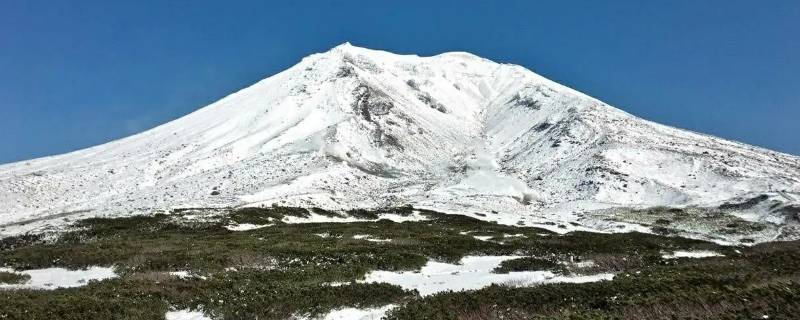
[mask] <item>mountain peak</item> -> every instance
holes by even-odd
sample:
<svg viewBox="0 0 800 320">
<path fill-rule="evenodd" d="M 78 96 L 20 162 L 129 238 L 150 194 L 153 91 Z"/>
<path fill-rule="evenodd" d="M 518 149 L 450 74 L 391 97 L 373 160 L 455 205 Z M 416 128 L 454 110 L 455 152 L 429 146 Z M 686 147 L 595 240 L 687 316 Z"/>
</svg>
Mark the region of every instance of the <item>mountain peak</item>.
<svg viewBox="0 0 800 320">
<path fill-rule="evenodd" d="M 443 58 L 473 60 L 495 64 L 497 64 L 489 60 L 468 52 L 462 51 L 453 51 L 445 52 L 430 56 L 421 56 L 414 54 L 397 54 L 389 51 L 373 49 L 354 45 L 349 42 L 345 42 L 334 47 L 327 51 L 328 53 L 347 54 L 360 55 L 376 59 L 402 60 L 415 59 L 420 59 L 424 60 L 431 59 Z"/>
<path fill-rule="evenodd" d="M 338 45 L 327 51 L 330 52 L 342 53 L 359 54 L 365 54 L 376 53 L 380 52 L 386 54 L 390 52 L 371 49 L 369 48 L 357 46 L 354 45 L 349 42 L 345 42 Z"/>
</svg>

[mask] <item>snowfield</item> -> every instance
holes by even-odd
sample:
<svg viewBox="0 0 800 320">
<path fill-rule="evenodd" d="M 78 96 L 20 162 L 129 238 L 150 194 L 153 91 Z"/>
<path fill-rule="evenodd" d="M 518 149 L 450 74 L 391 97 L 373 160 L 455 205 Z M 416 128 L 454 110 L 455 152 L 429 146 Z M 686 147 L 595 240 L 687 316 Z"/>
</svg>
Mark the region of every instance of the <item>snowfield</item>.
<svg viewBox="0 0 800 320">
<path fill-rule="evenodd" d="M 99 281 L 118 277 L 113 268 L 107 267 L 91 267 L 83 270 L 70 270 L 62 268 L 52 268 L 17 271 L 5 268 L 0 268 L 0 271 L 22 274 L 28 275 L 30 277 L 26 282 L 18 284 L 6 284 L 0 283 L 0 290 L 5 289 L 27 289 L 50 290 L 61 288 L 68 288 L 84 286 L 90 281 Z"/>
<path fill-rule="evenodd" d="M 614 278 L 614 274 L 606 274 L 571 276 L 563 276 L 557 275 L 550 271 L 529 271 L 513 272 L 502 274 L 493 272 L 502 262 L 523 257 L 521 256 L 468 256 L 461 259 L 460 264 L 453 264 L 430 261 L 418 271 L 404 271 L 400 272 L 386 271 L 373 271 L 366 275 L 365 283 L 387 283 L 397 285 L 408 290 L 418 290 L 419 294 L 424 297 L 441 292 L 452 291 L 477 290 L 492 284 L 506 284 L 516 286 L 531 286 L 539 284 L 556 283 L 582 283 L 600 281 L 609 281 Z"/>
<path fill-rule="evenodd" d="M 721 254 L 713 251 L 700 250 L 696 251 L 677 251 L 670 253 L 662 254 L 662 258 L 668 259 L 685 258 L 700 258 L 715 257 L 724 256 Z"/>
<path fill-rule="evenodd" d="M 315 318 L 321 320 L 376 320 L 383 319 L 387 312 L 392 309 L 398 307 L 395 305 L 388 305 L 383 307 L 362 309 L 354 308 L 346 308 L 334 310 L 323 316 Z M 305 317 L 301 317 L 298 319 L 311 320 L 310 318 Z"/>
<path fill-rule="evenodd" d="M 212 318 L 206 317 L 202 311 L 182 310 L 178 310 L 174 311 L 170 311 L 165 314 L 165 319 L 168 320 L 209 320 Z"/>
<path fill-rule="evenodd" d="M 179 119 L 134 136 L 76 152 L 0 166 L 0 236 L 57 227 L 80 218 L 162 212 L 185 207 L 219 208 L 279 205 L 318 207 L 332 210 L 387 207 L 406 204 L 516 225 L 545 226 L 562 231 L 583 230 L 613 232 L 650 230 L 635 224 L 595 218 L 584 213 L 600 209 L 662 206 L 711 208 L 764 195 L 768 196 L 763 205 L 736 209 L 739 216 L 780 226 L 797 223 L 797 214 L 789 209 L 800 200 L 800 161 L 798 157 L 657 124 L 638 118 L 581 93 L 544 78 L 520 66 L 493 62 L 467 53 L 453 52 L 430 57 L 400 55 L 343 44 L 324 53 L 310 55 L 294 66 Z M 777 226 L 754 241 L 775 240 L 783 233 Z M 716 232 L 701 225 L 692 230 L 701 235 Z M 255 226 L 231 226 L 243 230 Z"/>
</svg>

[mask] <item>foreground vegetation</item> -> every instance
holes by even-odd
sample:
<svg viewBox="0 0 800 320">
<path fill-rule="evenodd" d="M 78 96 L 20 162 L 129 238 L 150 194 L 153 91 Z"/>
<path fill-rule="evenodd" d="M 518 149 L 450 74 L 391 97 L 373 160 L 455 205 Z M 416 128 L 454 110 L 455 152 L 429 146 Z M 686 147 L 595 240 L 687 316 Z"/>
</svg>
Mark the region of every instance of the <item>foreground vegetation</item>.
<svg viewBox="0 0 800 320">
<path fill-rule="evenodd" d="M 24 274 L 12 273 L 13 272 L 0 271 L 0 284 L 17 284 L 22 283 L 26 281 L 31 277 L 29 276 Z"/>
<path fill-rule="evenodd" d="M 420 210 L 429 220 L 398 223 L 387 220 L 340 223 L 287 224 L 280 221 L 286 216 L 308 217 L 307 209 L 278 207 L 218 212 L 189 210 L 168 215 L 140 216 L 112 219 L 90 219 L 77 222 L 75 230 L 55 237 L 28 235 L 0 240 L 0 266 L 21 270 L 51 267 L 80 268 L 91 266 L 115 266 L 120 277 L 75 288 L 51 290 L 0 290 L 0 319 L 162 319 L 169 309 L 201 309 L 214 319 L 283 319 L 299 316 L 316 316 L 341 307 L 367 308 L 393 304 L 401 306 L 388 313 L 390 319 L 702 319 L 709 318 L 732 319 L 792 319 L 800 312 L 800 242 L 769 243 L 747 248 L 725 247 L 702 241 L 642 233 L 604 234 L 577 232 L 561 235 L 537 228 L 499 225 L 466 217 Z M 618 273 L 613 281 L 582 284 L 556 284 L 531 287 L 498 284 L 477 291 L 439 293 L 425 298 L 394 285 L 356 282 L 371 270 L 416 270 L 430 259 L 454 263 L 467 255 L 519 255 L 528 257 L 505 262 L 494 271 L 499 273 L 530 270 L 549 270 L 559 274 Z M 726 256 L 700 259 L 664 259 L 663 253 L 677 250 L 713 250 Z M 358 210 L 348 214 L 366 219 L 378 219 L 380 211 L 409 216 L 415 209 L 405 207 L 374 211 Z M 227 227 L 251 223 L 261 228 L 244 231 L 230 231 Z M 365 234 L 391 242 L 370 242 L 356 236 Z M 0 282 L 21 282 L 15 276 L 0 274 Z M 316 214 L 337 215 L 317 208 Z M 491 236 L 486 242 L 472 235 Z M 180 277 L 169 272 L 186 272 Z"/>
</svg>

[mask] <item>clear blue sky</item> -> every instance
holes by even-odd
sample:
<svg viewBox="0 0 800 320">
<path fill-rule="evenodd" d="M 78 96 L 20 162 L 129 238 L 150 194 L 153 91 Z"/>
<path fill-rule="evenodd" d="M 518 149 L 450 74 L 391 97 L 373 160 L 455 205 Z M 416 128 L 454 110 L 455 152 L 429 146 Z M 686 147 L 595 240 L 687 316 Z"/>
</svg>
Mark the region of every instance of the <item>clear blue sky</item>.
<svg viewBox="0 0 800 320">
<path fill-rule="evenodd" d="M 0 163 L 72 151 L 130 135 L 179 117 L 243 87 L 295 64 L 304 56 L 349 41 L 355 45 L 398 52 L 431 55 L 447 51 L 468 51 L 499 62 L 515 63 L 650 120 L 800 155 L 800 1 L 636 1 L 425 1 L 125 1 L 63 1 L 7 0 L 0 4 Z"/>
</svg>

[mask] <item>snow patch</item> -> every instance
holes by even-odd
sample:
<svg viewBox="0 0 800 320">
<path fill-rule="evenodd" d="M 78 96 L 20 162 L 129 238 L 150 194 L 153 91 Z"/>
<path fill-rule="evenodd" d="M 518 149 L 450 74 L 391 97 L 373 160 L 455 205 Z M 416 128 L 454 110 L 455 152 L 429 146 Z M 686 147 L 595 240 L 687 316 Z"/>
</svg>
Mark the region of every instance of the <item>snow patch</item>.
<svg viewBox="0 0 800 320">
<path fill-rule="evenodd" d="M 468 256 L 461 259 L 460 264 L 453 264 L 430 261 L 418 271 L 404 271 L 400 272 L 384 271 L 372 271 L 360 282 L 369 283 L 387 283 L 397 285 L 408 290 L 418 290 L 420 295 L 426 296 L 445 291 L 460 291 L 481 289 L 492 284 L 512 284 L 518 286 L 529 286 L 548 283 L 578 283 L 613 280 L 614 274 L 603 274 L 583 276 L 560 276 L 548 271 L 532 271 L 512 272 L 505 274 L 492 273 L 494 269 L 504 261 L 520 258 L 524 256 Z"/>
<path fill-rule="evenodd" d="M 412 213 L 411 215 L 388 214 L 379 214 L 377 219 L 362 219 L 350 216 L 345 217 L 341 216 L 333 216 L 321 215 L 313 212 L 307 217 L 286 216 L 281 220 L 285 223 L 290 224 L 317 223 L 339 223 L 362 222 L 372 222 L 384 219 L 399 223 L 410 221 L 424 221 L 429 220 L 429 218 L 417 212 Z"/>
<path fill-rule="evenodd" d="M 211 320 L 211 318 L 206 316 L 202 311 L 195 311 L 187 309 L 182 310 L 170 311 L 165 314 L 165 320 Z"/>
<path fill-rule="evenodd" d="M 202 280 L 206 280 L 208 278 L 205 276 L 203 276 L 191 273 L 190 271 L 173 271 L 168 273 L 170 275 L 180 279 L 186 279 L 197 278 Z"/>
<path fill-rule="evenodd" d="M 113 268 L 107 267 L 98 267 L 96 266 L 81 270 L 70 270 L 62 268 L 50 268 L 20 271 L 4 268 L 0 268 L 1 271 L 23 274 L 30 276 L 29 280 L 21 284 L 0 284 L 0 289 L 34 289 L 51 290 L 59 288 L 63 288 L 80 287 L 86 285 L 91 281 L 99 281 L 118 277 Z"/>
<path fill-rule="evenodd" d="M 393 303 L 382 307 L 361 309 L 355 308 L 345 308 L 332 311 L 320 318 L 323 320 L 375 320 L 382 319 L 388 311 L 396 307 Z"/>
<path fill-rule="evenodd" d="M 229 225 L 225 226 L 226 229 L 232 231 L 246 231 L 258 229 L 271 226 L 274 224 L 259 225 L 247 223 L 242 223 L 244 224 L 237 224 Z"/>
<path fill-rule="evenodd" d="M 713 251 L 703 250 L 695 250 L 693 251 L 675 251 L 671 253 L 662 254 L 662 258 L 668 259 L 687 258 L 705 258 L 710 257 L 725 256 L 721 254 Z"/>
<path fill-rule="evenodd" d="M 388 242 L 392 241 L 391 239 L 387 239 L 373 238 L 373 236 L 371 235 L 355 235 L 351 238 L 358 240 L 364 240 L 372 242 Z"/>
</svg>

